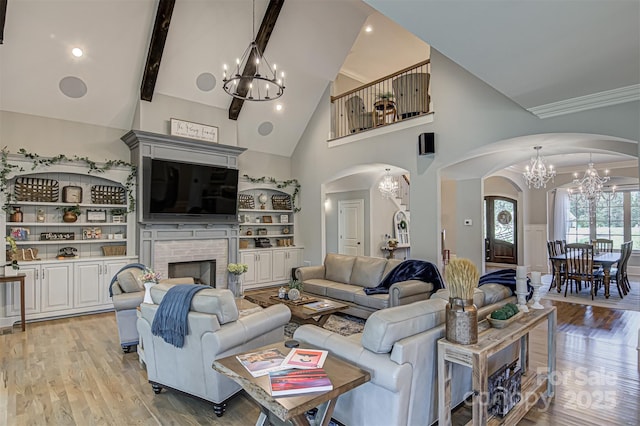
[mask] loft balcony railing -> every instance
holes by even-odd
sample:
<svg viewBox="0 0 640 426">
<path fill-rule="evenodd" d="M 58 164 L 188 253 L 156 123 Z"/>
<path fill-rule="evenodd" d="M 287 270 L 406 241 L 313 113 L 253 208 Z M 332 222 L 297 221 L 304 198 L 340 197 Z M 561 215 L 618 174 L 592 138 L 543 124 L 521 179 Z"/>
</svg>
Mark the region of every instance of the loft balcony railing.
<svg viewBox="0 0 640 426">
<path fill-rule="evenodd" d="M 426 114 L 430 112 L 430 62 L 429 59 L 339 95 L 331 97 L 332 111 L 332 140 L 361 132 L 389 125 Z"/>
</svg>

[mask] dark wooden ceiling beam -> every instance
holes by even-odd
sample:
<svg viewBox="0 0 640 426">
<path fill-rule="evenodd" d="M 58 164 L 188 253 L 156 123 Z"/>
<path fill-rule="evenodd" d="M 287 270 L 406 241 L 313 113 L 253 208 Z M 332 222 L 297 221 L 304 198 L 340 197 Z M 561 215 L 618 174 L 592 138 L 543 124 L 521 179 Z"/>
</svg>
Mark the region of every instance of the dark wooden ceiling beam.
<svg viewBox="0 0 640 426">
<path fill-rule="evenodd" d="M 0 44 L 3 44 L 4 38 L 4 30 L 6 17 L 6 13 L 8 0 L 0 0 Z"/>
<path fill-rule="evenodd" d="M 141 99 L 147 101 L 152 101 L 152 99 L 156 83 L 165 44 L 168 33 L 175 2 L 175 0 L 159 0 L 157 12 L 143 76 L 141 87 Z"/>
<path fill-rule="evenodd" d="M 260 52 L 264 53 L 276 23 L 276 22 L 285 0 L 270 0 L 269 4 L 265 13 L 255 40 Z M 229 111 L 229 119 L 233 120 L 237 120 L 241 111 L 244 101 L 237 98 L 233 98 Z M 255 60 L 252 55 L 248 60 L 242 73 L 243 76 L 253 76 L 255 73 Z M 240 96 L 246 96 L 248 89 L 248 84 L 244 84 L 239 86 L 237 91 Z"/>
</svg>

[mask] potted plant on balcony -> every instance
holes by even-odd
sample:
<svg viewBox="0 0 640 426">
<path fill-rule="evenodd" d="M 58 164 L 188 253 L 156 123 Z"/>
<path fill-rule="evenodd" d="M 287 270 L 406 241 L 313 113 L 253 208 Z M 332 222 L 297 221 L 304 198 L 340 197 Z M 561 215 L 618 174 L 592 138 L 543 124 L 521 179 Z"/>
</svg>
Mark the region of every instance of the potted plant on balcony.
<svg viewBox="0 0 640 426">
<path fill-rule="evenodd" d="M 394 96 L 392 92 L 384 92 L 377 95 L 377 98 L 381 100 L 393 101 Z"/>
<path fill-rule="evenodd" d="M 378 100 L 374 103 L 374 107 L 376 111 L 377 116 L 376 117 L 377 124 L 389 124 L 395 121 L 396 112 L 396 108 L 394 100 L 394 96 L 392 92 L 383 92 L 377 95 Z"/>
</svg>

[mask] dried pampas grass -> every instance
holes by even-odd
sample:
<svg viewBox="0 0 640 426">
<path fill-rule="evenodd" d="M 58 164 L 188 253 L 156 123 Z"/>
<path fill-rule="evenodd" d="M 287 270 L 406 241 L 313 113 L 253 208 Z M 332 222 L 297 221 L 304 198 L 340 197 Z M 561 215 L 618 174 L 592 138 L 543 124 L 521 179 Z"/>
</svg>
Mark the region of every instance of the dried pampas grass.
<svg viewBox="0 0 640 426">
<path fill-rule="evenodd" d="M 450 298 L 458 298 L 467 300 L 473 299 L 474 291 L 478 284 L 480 276 L 479 272 L 475 265 L 468 259 L 461 258 L 457 259 L 453 259 L 445 266 L 445 279 Z"/>
</svg>

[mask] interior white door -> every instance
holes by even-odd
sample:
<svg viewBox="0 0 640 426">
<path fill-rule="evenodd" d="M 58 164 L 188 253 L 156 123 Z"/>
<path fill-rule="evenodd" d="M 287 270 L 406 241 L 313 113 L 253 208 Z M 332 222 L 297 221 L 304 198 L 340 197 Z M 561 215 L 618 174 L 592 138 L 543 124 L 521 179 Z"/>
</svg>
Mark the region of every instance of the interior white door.
<svg viewBox="0 0 640 426">
<path fill-rule="evenodd" d="M 338 251 L 342 254 L 364 256 L 364 199 L 357 199 L 355 200 L 343 200 L 338 202 L 339 216 L 338 230 L 339 236 Z"/>
</svg>

